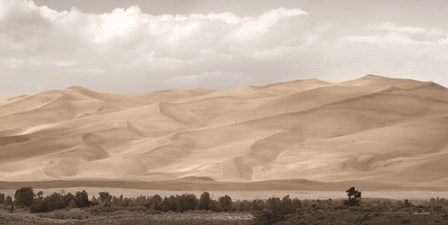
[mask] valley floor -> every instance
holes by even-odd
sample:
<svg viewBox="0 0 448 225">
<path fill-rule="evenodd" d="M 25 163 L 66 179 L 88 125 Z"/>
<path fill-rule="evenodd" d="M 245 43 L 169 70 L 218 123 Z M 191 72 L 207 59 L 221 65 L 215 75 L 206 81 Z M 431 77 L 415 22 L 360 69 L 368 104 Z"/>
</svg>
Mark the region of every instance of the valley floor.
<svg viewBox="0 0 448 225">
<path fill-rule="evenodd" d="M 408 207 L 410 208 L 394 207 L 390 204 L 381 206 L 341 207 L 326 207 L 314 206 L 298 210 L 294 213 L 273 218 L 269 214 L 261 216 L 256 220 L 251 213 L 225 213 L 209 212 L 163 213 L 157 214 L 139 211 L 119 210 L 121 211 L 95 213 L 89 209 L 85 210 L 76 209 L 55 211 L 50 213 L 32 214 L 18 210 L 14 214 L 0 209 L 0 225 L 54 225 L 58 224 L 67 225 L 102 225 L 106 224 L 111 225 L 156 225 L 221 225 L 225 224 L 232 225 L 255 225 L 274 224 L 278 225 L 295 224 L 305 225 L 310 224 L 328 225 L 333 224 L 347 225 L 360 224 L 380 225 L 413 224 L 419 225 L 426 224 L 430 225 L 435 224 L 448 224 L 448 213 L 445 209 L 436 207 Z"/>
<path fill-rule="evenodd" d="M 141 225 L 187 225 L 191 224 L 200 225 L 202 224 L 213 225 L 227 224 L 232 225 L 248 225 L 254 217 L 250 214 L 246 213 L 218 213 L 198 212 L 176 213 L 166 213 L 156 214 L 141 212 L 134 212 L 123 210 L 110 213 L 102 213 L 97 215 L 91 212 L 75 209 L 66 211 L 64 210 L 55 212 L 39 214 L 33 214 L 22 212 L 9 213 L 9 212 L 0 210 L 0 225 L 54 225 L 58 224 L 69 225 L 102 225 L 106 224 L 111 225 L 120 225 L 124 224 Z"/>
<path fill-rule="evenodd" d="M 58 193 L 74 193 L 81 190 L 86 190 L 89 196 L 94 196 L 98 197 L 98 193 L 106 191 L 112 195 L 118 196 L 122 195 L 126 197 L 151 196 L 156 194 L 165 197 L 180 195 L 187 193 L 190 193 L 199 196 L 205 191 L 209 192 L 212 198 L 217 198 L 221 196 L 228 195 L 234 200 L 246 200 L 267 199 L 276 196 L 284 196 L 288 195 L 292 198 L 305 199 L 319 199 L 323 200 L 330 199 L 342 199 L 346 197 L 345 189 L 337 190 L 324 190 L 279 190 L 263 191 L 255 190 L 233 191 L 219 191 L 197 190 L 156 190 L 134 189 L 114 188 L 92 187 L 65 187 L 63 188 L 35 188 L 36 192 L 41 191 L 45 194 Z M 402 200 L 407 199 L 415 201 L 420 201 L 427 200 L 431 198 L 448 198 L 448 191 L 406 191 L 390 190 L 392 191 L 382 190 L 371 191 L 358 188 L 362 191 L 364 199 L 385 199 Z M 0 192 L 13 197 L 16 189 L 0 189 Z"/>
</svg>

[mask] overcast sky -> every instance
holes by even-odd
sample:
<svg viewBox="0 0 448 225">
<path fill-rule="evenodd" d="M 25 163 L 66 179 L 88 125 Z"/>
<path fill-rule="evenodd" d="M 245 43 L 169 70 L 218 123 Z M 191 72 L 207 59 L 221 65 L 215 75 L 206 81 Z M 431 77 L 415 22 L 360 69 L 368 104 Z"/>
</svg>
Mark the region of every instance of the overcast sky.
<svg viewBox="0 0 448 225">
<path fill-rule="evenodd" d="M 164 89 L 183 88 L 203 88 L 220 89 L 308 78 L 336 81 L 351 79 L 370 74 L 411 78 L 448 85 L 448 1 L 442 0 L 248 0 L 39 0 L 32 1 L 18 0 L 0 0 L 0 97 L 27 94 L 54 88 L 62 89 L 74 85 L 82 86 L 98 90 L 125 93 L 141 93 Z"/>
</svg>

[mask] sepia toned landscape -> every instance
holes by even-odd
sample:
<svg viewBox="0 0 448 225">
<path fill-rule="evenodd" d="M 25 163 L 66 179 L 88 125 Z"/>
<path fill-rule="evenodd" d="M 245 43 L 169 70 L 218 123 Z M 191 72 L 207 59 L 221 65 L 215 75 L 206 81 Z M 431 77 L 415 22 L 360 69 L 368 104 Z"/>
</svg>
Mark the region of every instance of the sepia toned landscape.
<svg viewBox="0 0 448 225">
<path fill-rule="evenodd" d="M 0 192 L 8 196 L 17 196 L 16 188 L 35 187 L 33 206 L 44 201 L 43 215 L 29 215 L 26 209 L 14 209 L 17 214 L 11 215 L 6 202 L 0 218 L 6 224 L 234 224 L 280 224 L 297 221 L 308 224 L 322 217 L 320 224 L 357 224 L 369 221 L 373 224 L 381 224 L 399 217 L 393 224 L 419 224 L 429 220 L 431 224 L 443 224 L 448 218 L 445 209 L 447 190 L 446 166 L 448 126 L 448 89 L 436 83 L 371 75 L 336 84 L 315 79 L 295 81 L 221 91 L 197 89 L 162 91 L 139 95 L 124 95 L 99 92 L 80 87 L 72 87 L 61 90 L 51 90 L 31 95 L 3 99 L 0 107 L 2 130 L 0 158 Z M 80 193 L 85 189 L 86 199 L 93 198 L 84 206 L 67 200 L 56 208 L 47 208 L 54 199 L 47 197 L 35 197 L 37 192 L 54 193 L 63 200 L 67 193 Z M 353 185 L 364 191 L 362 208 L 352 209 L 344 207 L 345 189 Z M 181 210 L 183 196 L 194 196 L 187 214 L 168 214 L 161 201 L 177 195 L 175 209 Z M 199 197 L 206 190 L 216 202 L 215 208 L 201 211 Z M 229 196 L 232 205 L 222 207 L 221 196 Z M 112 197 L 98 201 L 94 197 L 106 193 Z M 395 209 L 391 214 L 382 214 L 386 208 Z M 416 203 L 402 203 L 406 198 Z M 124 195 L 127 203 L 120 203 Z M 145 200 L 137 200 L 145 195 Z"/>
<path fill-rule="evenodd" d="M 447 225 L 448 221 L 448 30 L 446 0 L 243 0 L 101 0 L 0 0 L 0 225 L 304 225 Z"/>
</svg>

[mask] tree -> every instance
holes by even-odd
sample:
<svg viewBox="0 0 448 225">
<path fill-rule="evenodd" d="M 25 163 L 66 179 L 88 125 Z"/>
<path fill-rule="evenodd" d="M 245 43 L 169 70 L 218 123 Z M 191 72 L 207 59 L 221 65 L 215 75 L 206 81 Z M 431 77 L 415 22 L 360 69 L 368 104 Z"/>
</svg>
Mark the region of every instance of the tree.
<svg viewBox="0 0 448 225">
<path fill-rule="evenodd" d="M 199 209 L 202 210 L 209 210 L 210 208 L 210 194 L 207 192 L 203 192 L 200 197 L 199 204 Z"/>
<path fill-rule="evenodd" d="M 179 212 L 183 212 L 195 209 L 198 202 L 197 198 L 195 195 L 191 194 L 184 194 L 180 196 L 178 196 L 178 210 Z"/>
<path fill-rule="evenodd" d="M 0 194 L 0 204 L 2 204 L 4 202 L 5 198 L 5 194 L 1 193 Z"/>
<path fill-rule="evenodd" d="M 7 196 L 4 201 L 4 203 L 3 201 L 4 205 L 8 206 L 13 205 L 13 201 L 11 196 Z"/>
<path fill-rule="evenodd" d="M 279 198 L 275 197 L 273 197 L 268 199 L 267 198 L 266 204 L 268 209 L 272 211 L 274 215 L 280 214 L 282 211 L 282 202 Z"/>
<path fill-rule="evenodd" d="M 146 206 L 155 210 L 162 210 L 162 200 L 161 196 L 156 194 L 157 195 L 152 196 L 149 200 L 149 204 Z"/>
<path fill-rule="evenodd" d="M 23 187 L 21 188 L 16 190 L 14 197 L 15 199 L 16 204 L 19 205 L 28 207 L 32 205 L 34 197 L 35 196 L 34 191 L 32 187 Z"/>
<path fill-rule="evenodd" d="M 84 190 L 81 192 L 77 191 L 73 199 L 77 207 L 81 208 L 90 206 L 90 202 L 89 201 L 87 192 Z"/>
<path fill-rule="evenodd" d="M 108 192 L 100 192 L 99 195 L 99 202 L 100 206 L 106 207 L 110 207 L 111 203 L 112 197 Z"/>
<path fill-rule="evenodd" d="M 346 205 L 352 206 L 359 205 L 361 198 L 361 192 L 355 189 L 357 188 L 353 187 L 352 187 L 347 190 L 346 191 L 348 197 L 348 201 L 345 202 Z"/>
<path fill-rule="evenodd" d="M 230 196 L 226 195 L 224 196 L 223 196 L 218 199 L 219 203 L 220 206 L 223 211 L 226 212 L 230 211 L 232 208 L 232 200 Z"/>
<path fill-rule="evenodd" d="M 93 195 L 91 201 L 92 205 L 98 205 L 99 204 L 98 199 L 94 196 Z"/>
<path fill-rule="evenodd" d="M 172 211 L 173 212 L 177 210 L 176 202 L 176 198 L 173 196 L 168 197 L 170 198 L 165 197 L 162 202 L 162 210 L 166 212 L 168 211 Z"/>
<path fill-rule="evenodd" d="M 286 212 L 284 213 L 289 213 L 293 211 L 294 211 L 294 209 L 292 201 L 289 196 L 290 195 L 287 195 L 282 198 L 282 211 Z"/>
<path fill-rule="evenodd" d="M 221 209 L 218 201 L 217 200 L 213 200 L 213 198 L 210 202 L 209 207 L 210 205 L 210 210 L 214 212 L 219 212 L 223 209 Z"/>
<path fill-rule="evenodd" d="M 36 199 L 35 199 L 32 204 L 30 208 L 30 212 L 33 213 L 49 212 L 48 211 L 48 207 L 45 201 L 40 197 Z"/>
<path fill-rule="evenodd" d="M 74 195 L 72 193 L 68 192 L 67 194 L 63 195 L 64 197 L 64 201 L 66 206 L 69 206 L 70 202 L 72 202 L 72 201 L 74 197 Z"/>
<path fill-rule="evenodd" d="M 54 193 L 44 198 L 44 201 L 49 210 L 62 209 L 66 207 L 67 205 L 67 204 L 63 195 L 59 193 Z"/>
</svg>

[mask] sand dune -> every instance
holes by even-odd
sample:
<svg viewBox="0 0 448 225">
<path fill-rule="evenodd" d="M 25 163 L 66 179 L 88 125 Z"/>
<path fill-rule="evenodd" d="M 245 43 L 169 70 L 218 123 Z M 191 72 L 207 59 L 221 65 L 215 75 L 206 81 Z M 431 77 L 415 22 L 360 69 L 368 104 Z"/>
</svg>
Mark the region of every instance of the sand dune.
<svg viewBox="0 0 448 225">
<path fill-rule="evenodd" d="M 198 184 L 205 182 L 263 182 L 267 184 L 275 180 L 308 180 L 311 186 L 329 182 L 343 184 L 354 181 L 372 184 L 384 183 L 392 187 L 427 187 L 433 184 L 439 187 L 448 187 L 447 167 L 448 153 L 448 89 L 435 83 L 368 75 L 355 80 L 338 83 L 331 83 L 313 79 L 280 83 L 262 86 L 250 86 L 232 90 L 218 91 L 199 89 L 164 91 L 131 96 L 99 92 L 80 87 L 72 87 L 62 90 L 52 90 L 28 96 L 20 96 L 0 100 L 0 181 L 82 180 L 101 180 L 155 182 L 169 181 L 182 183 L 191 178 L 199 179 Z"/>
</svg>

